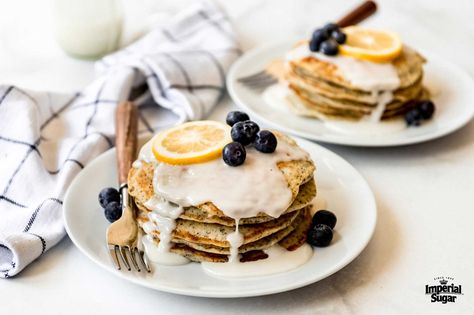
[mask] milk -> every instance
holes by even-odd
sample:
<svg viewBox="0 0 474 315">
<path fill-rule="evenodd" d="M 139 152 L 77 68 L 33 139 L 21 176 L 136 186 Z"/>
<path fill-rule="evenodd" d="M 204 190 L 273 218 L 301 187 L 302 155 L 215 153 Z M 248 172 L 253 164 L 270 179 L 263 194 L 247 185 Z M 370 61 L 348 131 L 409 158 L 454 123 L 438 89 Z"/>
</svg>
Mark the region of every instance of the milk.
<svg viewBox="0 0 474 315">
<path fill-rule="evenodd" d="M 122 9 L 120 0 L 102 0 L 98 1 L 90 0 L 53 0 L 53 19 L 55 36 L 58 43 L 66 53 L 74 57 L 92 59 L 98 58 L 117 49 L 122 28 Z"/>
</svg>

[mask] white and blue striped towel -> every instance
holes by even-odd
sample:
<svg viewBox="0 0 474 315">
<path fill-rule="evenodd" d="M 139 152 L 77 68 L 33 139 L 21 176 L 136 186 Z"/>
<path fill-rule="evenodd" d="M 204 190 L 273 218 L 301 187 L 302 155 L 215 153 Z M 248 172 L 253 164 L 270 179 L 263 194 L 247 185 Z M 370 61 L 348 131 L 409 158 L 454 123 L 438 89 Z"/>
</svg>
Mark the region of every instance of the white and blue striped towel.
<svg viewBox="0 0 474 315">
<path fill-rule="evenodd" d="M 116 103 L 127 98 L 132 87 L 147 84 L 149 90 L 137 103 L 139 107 L 139 133 L 153 133 L 157 130 L 187 120 L 202 119 L 215 106 L 225 92 L 225 75 L 230 65 L 240 53 L 231 25 L 225 15 L 210 2 L 201 2 L 181 13 L 168 25 L 154 30 L 135 43 L 120 51 L 105 57 L 97 63 L 100 76 L 81 93 L 70 95 L 25 90 L 14 86 L 0 86 L 0 277 L 7 278 L 15 275 L 62 239 L 65 233 L 62 221 L 62 201 L 65 191 L 76 174 L 97 155 L 113 146 L 114 140 L 114 111 Z"/>
</svg>

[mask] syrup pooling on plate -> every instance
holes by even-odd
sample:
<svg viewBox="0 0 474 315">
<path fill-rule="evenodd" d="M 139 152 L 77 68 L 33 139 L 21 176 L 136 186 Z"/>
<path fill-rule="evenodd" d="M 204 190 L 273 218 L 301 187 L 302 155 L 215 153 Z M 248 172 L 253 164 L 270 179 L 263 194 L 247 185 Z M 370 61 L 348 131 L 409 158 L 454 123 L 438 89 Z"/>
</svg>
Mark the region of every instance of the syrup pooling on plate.
<svg viewBox="0 0 474 315">
<path fill-rule="evenodd" d="M 235 264 L 224 264 L 207 262 L 203 262 L 202 266 L 205 272 L 213 276 L 225 278 L 233 278 L 259 276 L 274 274 L 292 270 L 306 263 L 313 255 L 313 251 L 310 245 L 305 244 L 293 251 L 288 251 L 278 245 L 275 245 L 264 251 L 269 256 L 266 259 L 243 263 Z"/>
</svg>

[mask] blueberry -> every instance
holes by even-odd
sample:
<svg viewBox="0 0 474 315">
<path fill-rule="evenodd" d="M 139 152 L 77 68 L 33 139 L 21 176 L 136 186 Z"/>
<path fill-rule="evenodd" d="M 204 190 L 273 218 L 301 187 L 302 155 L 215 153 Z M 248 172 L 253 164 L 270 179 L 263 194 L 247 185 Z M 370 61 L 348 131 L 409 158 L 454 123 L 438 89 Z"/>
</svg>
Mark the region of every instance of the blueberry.
<svg viewBox="0 0 474 315">
<path fill-rule="evenodd" d="M 329 34 L 330 34 L 335 31 L 339 30 L 339 26 L 337 24 L 333 23 L 328 23 L 323 27 L 323 31 L 324 30 Z"/>
<path fill-rule="evenodd" d="M 106 207 L 108 203 L 115 201 L 116 202 L 120 202 L 120 194 L 115 188 L 109 187 L 101 190 L 98 197 L 100 205 L 104 208 Z"/>
<path fill-rule="evenodd" d="M 254 122 L 249 120 L 245 121 L 236 123 L 232 126 L 231 133 L 232 140 L 241 143 L 242 145 L 246 145 L 249 144 L 254 141 L 256 135 L 259 130 L 259 126 Z"/>
<path fill-rule="evenodd" d="M 314 52 L 319 51 L 320 47 L 320 45 L 323 41 L 328 39 L 329 35 L 326 31 L 321 29 L 318 29 L 313 32 L 311 40 L 309 44 L 309 46 L 310 50 Z"/>
<path fill-rule="evenodd" d="M 324 224 L 328 226 L 333 230 L 335 226 L 337 221 L 335 214 L 327 210 L 318 210 L 314 215 L 312 219 L 312 224 L 315 225 L 320 224 Z"/>
<path fill-rule="evenodd" d="M 407 125 L 410 126 L 419 126 L 421 121 L 423 118 L 423 117 L 420 110 L 417 108 L 413 108 L 405 114 L 405 120 Z"/>
<path fill-rule="evenodd" d="M 255 148 L 259 151 L 265 153 L 270 153 L 274 152 L 277 146 L 277 139 L 273 133 L 267 130 L 262 130 L 257 133 L 254 143 Z"/>
<path fill-rule="evenodd" d="M 236 142 L 232 142 L 228 144 L 223 148 L 223 159 L 226 164 L 230 166 L 238 166 L 244 163 L 246 156 L 246 151 L 244 147 L 241 143 Z"/>
<path fill-rule="evenodd" d="M 429 100 L 422 100 L 424 101 L 420 101 L 420 103 L 418 107 L 421 114 L 422 118 L 426 120 L 430 119 L 433 115 L 435 110 L 435 107 L 433 102 Z"/>
<path fill-rule="evenodd" d="M 108 203 L 104 210 L 104 214 L 107 220 L 112 223 L 119 219 L 121 217 L 122 213 L 122 208 L 120 203 L 115 201 L 111 201 L 113 202 Z"/>
<path fill-rule="evenodd" d="M 226 123 L 231 126 L 232 126 L 236 123 L 241 121 L 245 121 L 250 119 L 248 115 L 246 113 L 239 111 L 232 111 L 228 113 L 226 119 Z"/>
<path fill-rule="evenodd" d="M 346 41 L 346 34 L 339 30 L 338 30 L 331 32 L 331 37 L 339 44 L 344 44 Z"/>
<path fill-rule="evenodd" d="M 320 46 L 319 48 L 320 43 L 314 39 L 311 39 L 309 43 L 309 48 L 311 52 L 315 52 L 319 51 Z"/>
<path fill-rule="evenodd" d="M 336 41 L 332 39 L 329 39 L 321 43 L 320 48 L 320 50 L 323 54 L 331 56 L 337 55 L 338 51 L 338 45 Z"/>
<path fill-rule="evenodd" d="M 332 240 L 333 236 L 333 232 L 331 228 L 328 226 L 324 224 L 318 224 L 313 227 L 313 228 L 309 230 L 307 237 L 307 242 L 313 246 L 320 247 L 325 247 L 329 245 Z"/>
</svg>

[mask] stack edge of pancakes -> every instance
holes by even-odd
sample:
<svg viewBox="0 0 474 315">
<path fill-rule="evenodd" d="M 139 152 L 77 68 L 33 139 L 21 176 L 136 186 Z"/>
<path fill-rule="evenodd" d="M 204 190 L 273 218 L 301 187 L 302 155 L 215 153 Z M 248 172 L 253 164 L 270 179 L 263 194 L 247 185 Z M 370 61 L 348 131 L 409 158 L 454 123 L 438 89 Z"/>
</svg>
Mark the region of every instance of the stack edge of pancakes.
<svg viewBox="0 0 474 315">
<path fill-rule="evenodd" d="M 351 120 L 356 121 L 365 119 L 373 121 L 385 120 L 403 115 L 415 106 L 415 102 L 410 101 L 428 97 L 427 92 L 422 85 L 424 58 L 411 48 L 404 46 L 399 56 L 390 62 L 386 63 L 377 63 L 339 55 L 330 57 L 322 54 L 309 51 L 307 42 L 300 42 L 288 53 L 285 64 L 284 78 L 291 92 L 289 103 L 294 112 L 299 115 L 319 118 L 324 120 L 331 119 Z"/>
<path fill-rule="evenodd" d="M 271 216 L 265 213 L 265 209 L 250 217 L 242 216 L 238 219 L 228 216 L 211 201 L 203 203 L 183 206 L 176 204 L 157 194 L 155 185 L 160 185 L 154 179 L 162 169 L 163 164 L 158 164 L 154 161 L 143 159 L 131 169 L 128 180 L 129 192 L 134 199 L 138 209 L 137 221 L 147 236 L 157 245 L 164 241 L 168 243 L 166 247 L 170 252 L 178 254 L 192 261 L 201 262 L 228 262 L 233 251 L 238 254 L 240 262 L 253 261 L 266 258 L 265 250 L 277 244 L 290 251 L 295 250 L 305 243 L 307 233 L 311 223 L 311 202 L 316 195 L 316 186 L 313 176 L 315 169 L 314 164 L 307 154 L 290 138 L 275 132 L 278 139 L 278 147 L 274 154 L 278 156 L 289 155 L 286 151 L 298 150 L 305 153 L 296 160 L 287 159 L 276 164 L 277 169 L 284 180 L 291 197 L 287 206 L 279 216 Z M 269 159 L 270 155 L 261 153 L 248 149 L 246 162 L 241 166 L 234 168 L 227 166 L 228 171 L 246 177 L 244 173 L 253 170 L 253 159 Z M 260 185 L 270 189 L 278 183 L 272 183 L 272 178 L 264 171 L 255 173 L 255 181 L 261 181 Z M 214 167 L 211 163 L 224 163 L 219 159 L 200 166 L 176 166 L 181 169 L 177 174 L 188 171 L 190 167 Z M 243 237 L 238 247 L 233 249 L 229 237 L 238 232 Z M 205 188 L 196 186 L 196 190 L 203 189 L 204 194 L 215 188 L 211 183 Z M 174 223 L 170 225 L 162 224 L 163 216 L 170 217 Z M 229 199 L 234 198 L 233 189 L 224 187 Z M 179 208 L 174 219 L 169 214 Z M 241 200 L 242 207 L 252 201 Z M 169 213 L 163 213 L 163 207 L 155 207 L 166 203 L 165 211 Z M 216 174 L 215 179 L 229 174 Z M 149 150 L 146 144 L 141 151 Z M 260 198 L 251 195 L 245 198 Z M 175 166 L 165 166 L 168 170 Z M 202 181 L 194 184 L 202 186 Z M 259 176 L 266 177 L 269 182 Z M 226 185 L 223 178 L 222 185 Z M 250 186 L 247 194 L 252 190 Z M 252 179 L 252 174 L 247 175 Z"/>
</svg>

